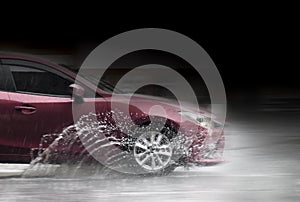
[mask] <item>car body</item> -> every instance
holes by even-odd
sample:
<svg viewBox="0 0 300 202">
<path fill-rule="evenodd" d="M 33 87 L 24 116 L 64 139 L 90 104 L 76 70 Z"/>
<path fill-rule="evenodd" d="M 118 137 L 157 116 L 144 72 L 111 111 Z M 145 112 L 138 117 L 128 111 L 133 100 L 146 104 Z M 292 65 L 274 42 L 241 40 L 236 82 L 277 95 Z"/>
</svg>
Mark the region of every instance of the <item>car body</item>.
<svg viewBox="0 0 300 202">
<path fill-rule="evenodd" d="M 27 56 L 11 54 L 0 54 L 0 124 L 1 128 L 0 145 L 0 162 L 30 162 L 31 158 L 30 153 L 31 151 L 40 147 L 41 138 L 44 134 L 59 133 L 65 128 L 73 124 L 81 116 L 90 112 L 90 104 L 95 105 L 95 109 L 97 113 L 107 113 L 111 111 L 112 93 L 103 90 L 84 78 L 79 77 L 71 71 L 59 65 L 39 59 Z M 159 105 L 166 110 L 161 115 L 159 109 L 156 115 L 163 117 L 181 128 L 183 134 L 190 137 L 192 141 L 190 142 L 186 152 L 185 164 L 191 163 L 199 165 L 223 162 L 222 156 L 224 145 L 224 140 L 223 127 L 205 127 L 192 116 L 199 114 L 202 118 L 211 116 L 207 111 L 198 109 L 188 105 L 184 106 L 188 114 L 182 114 L 182 110 L 176 102 L 155 97 L 135 95 L 130 98 L 130 113 L 147 115 L 153 106 Z M 122 94 L 114 96 L 115 105 L 122 111 L 126 107 L 122 101 L 128 96 Z M 72 96 L 69 87 L 76 82 L 81 84 L 73 88 L 73 93 L 76 89 L 78 95 L 82 98 L 81 102 L 74 104 L 76 100 Z M 72 110 L 72 104 L 78 113 L 75 117 Z M 138 122 L 141 117 L 137 115 L 135 122 Z M 209 143 L 205 143 L 205 139 L 209 139 Z M 84 89 L 80 93 L 80 86 Z M 200 135 L 197 131 L 202 131 Z"/>
</svg>

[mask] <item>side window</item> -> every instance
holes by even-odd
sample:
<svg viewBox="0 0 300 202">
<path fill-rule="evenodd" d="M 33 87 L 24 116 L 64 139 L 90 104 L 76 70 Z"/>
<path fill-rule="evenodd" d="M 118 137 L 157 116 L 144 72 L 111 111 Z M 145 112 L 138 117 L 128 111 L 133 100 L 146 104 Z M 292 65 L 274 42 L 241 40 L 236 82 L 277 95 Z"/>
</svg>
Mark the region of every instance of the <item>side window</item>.
<svg viewBox="0 0 300 202">
<path fill-rule="evenodd" d="M 0 91 L 11 91 L 15 88 L 14 87 L 13 83 L 6 68 L 4 68 L 4 67 L 1 63 L 0 61 Z"/>
<path fill-rule="evenodd" d="M 6 90 L 5 87 L 5 80 L 4 82 L 5 78 L 4 71 L 3 71 L 1 63 L 0 64 L 0 91 L 2 91 Z"/>
<path fill-rule="evenodd" d="M 38 94 L 54 96 L 60 96 L 67 97 L 71 96 L 71 92 L 69 86 L 72 82 L 53 73 L 46 71 L 29 67 L 17 66 L 9 66 L 14 82 L 15 86 L 17 92 Z"/>
</svg>

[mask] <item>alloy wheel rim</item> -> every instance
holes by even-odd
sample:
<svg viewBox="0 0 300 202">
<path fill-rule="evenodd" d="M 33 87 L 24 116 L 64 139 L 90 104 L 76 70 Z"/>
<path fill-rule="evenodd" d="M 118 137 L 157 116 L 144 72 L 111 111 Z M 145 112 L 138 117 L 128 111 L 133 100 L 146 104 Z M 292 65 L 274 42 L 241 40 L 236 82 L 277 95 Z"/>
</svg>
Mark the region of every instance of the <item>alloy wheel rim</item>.
<svg viewBox="0 0 300 202">
<path fill-rule="evenodd" d="M 145 133 L 144 133 L 135 141 L 134 152 L 134 156 L 137 163 L 144 169 L 148 171 L 156 171 L 160 170 L 164 168 L 170 163 L 172 155 L 172 147 L 168 137 L 161 133 L 156 131 L 150 131 Z"/>
</svg>

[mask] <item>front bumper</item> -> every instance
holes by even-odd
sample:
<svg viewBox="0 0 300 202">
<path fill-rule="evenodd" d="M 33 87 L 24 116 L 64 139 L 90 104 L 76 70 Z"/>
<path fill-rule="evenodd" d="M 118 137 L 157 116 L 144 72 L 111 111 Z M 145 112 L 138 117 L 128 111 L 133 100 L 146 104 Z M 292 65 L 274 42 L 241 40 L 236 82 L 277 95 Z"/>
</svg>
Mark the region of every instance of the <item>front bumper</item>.
<svg viewBox="0 0 300 202">
<path fill-rule="evenodd" d="M 213 165 L 224 162 L 223 155 L 224 148 L 225 144 L 225 141 L 224 132 L 219 130 L 213 130 L 210 135 L 206 134 L 198 135 L 197 137 L 189 148 L 188 151 L 188 163 L 192 163 L 198 165 Z"/>
</svg>

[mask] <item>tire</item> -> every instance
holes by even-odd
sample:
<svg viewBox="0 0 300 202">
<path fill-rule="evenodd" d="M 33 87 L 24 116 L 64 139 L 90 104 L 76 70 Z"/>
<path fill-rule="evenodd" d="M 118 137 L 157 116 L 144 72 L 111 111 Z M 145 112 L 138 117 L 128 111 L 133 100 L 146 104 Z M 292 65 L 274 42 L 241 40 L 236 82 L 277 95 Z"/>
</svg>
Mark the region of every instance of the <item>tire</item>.
<svg viewBox="0 0 300 202">
<path fill-rule="evenodd" d="M 144 175 L 165 175 L 169 174 L 174 171 L 177 166 L 175 161 L 179 158 L 175 155 L 176 151 L 173 142 L 172 142 L 177 135 L 176 129 L 176 125 L 169 121 L 166 122 L 165 119 L 159 118 L 161 117 L 156 117 L 151 123 L 147 125 L 143 125 L 136 130 L 134 135 L 136 136 L 132 150 L 132 154 L 136 164 L 140 171 L 138 172 Z"/>
<path fill-rule="evenodd" d="M 125 144 L 122 144 L 121 150 L 117 152 L 117 154 L 108 158 L 109 160 L 105 162 L 105 166 L 109 169 L 122 173 L 145 176 L 166 175 L 174 171 L 177 166 L 177 161 L 179 158 L 182 152 L 178 152 L 176 145 L 178 134 L 176 130 L 176 124 L 172 122 L 159 117 L 154 117 L 151 122 L 141 124 L 133 130 L 131 130 L 133 134 L 129 134 Z"/>
</svg>

